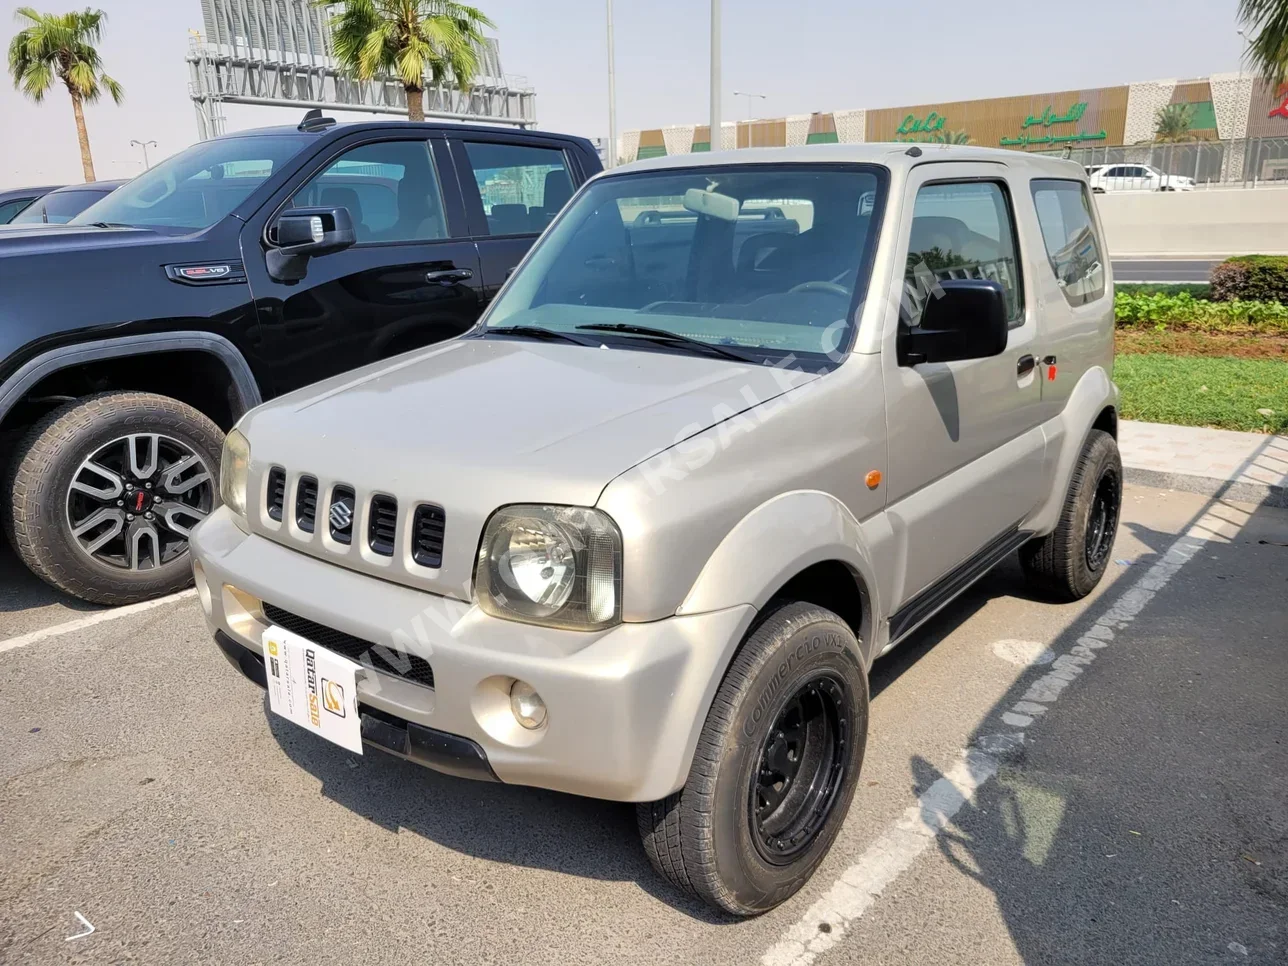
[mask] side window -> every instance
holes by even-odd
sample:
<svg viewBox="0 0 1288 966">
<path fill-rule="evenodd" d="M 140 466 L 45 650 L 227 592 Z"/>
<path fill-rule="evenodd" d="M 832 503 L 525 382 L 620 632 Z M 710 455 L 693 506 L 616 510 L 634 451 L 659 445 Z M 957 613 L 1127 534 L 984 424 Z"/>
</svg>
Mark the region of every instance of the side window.
<svg viewBox="0 0 1288 966">
<path fill-rule="evenodd" d="M 465 148 L 478 188 L 490 235 L 534 234 L 543 231 L 573 194 L 573 186 L 563 150 L 525 145 L 465 141 Z"/>
<path fill-rule="evenodd" d="M 424 141 L 390 141 L 361 145 L 343 153 L 297 191 L 292 201 L 293 207 L 347 207 L 354 224 L 358 243 L 429 241 L 448 237 L 441 193 L 428 143 Z"/>
<path fill-rule="evenodd" d="M 23 198 L 0 203 L 0 225 L 6 224 L 15 216 L 32 203 L 30 198 Z"/>
<path fill-rule="evenodd" d="M 995 182 L 965 182 L 926 185 L 920 189 L 914 208 L 905 278 L 903 318 L 907 325 L 919 325 L 923 310 L 938 281 L 953 279 L 981 279 L 999 282 L 1003 289 L 1012 328 L 1023 323 L 1023 299 L 1010 200 L 1002 185 Z"/>
<path fill-rule="evenodd" d="M 1065 297 L 1071 305 L 1078 306 L 1100 299 L 1105 293 L 1106 284 L 1102 243 L 1096 231 L 1089 193 L 1081 182 L 1056 180 L 1034 180 L 1031 187 L 1045 247 L 1053 270 Z"/>
</svg>

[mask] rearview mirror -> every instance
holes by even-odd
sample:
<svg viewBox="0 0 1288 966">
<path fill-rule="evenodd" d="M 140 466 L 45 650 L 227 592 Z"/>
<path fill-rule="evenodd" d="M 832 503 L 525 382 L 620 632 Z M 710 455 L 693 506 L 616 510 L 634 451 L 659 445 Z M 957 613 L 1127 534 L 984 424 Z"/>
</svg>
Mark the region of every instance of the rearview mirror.
<svg viewBox="0 0 1288 966">
<path fill-rule="evenodd" d="M 307 263 L 310 258 L 330 254 L 352 246 L 357 239 L 350 214 L 345 207 L 289 208 L 278 217 L 269 230 L 269 241 L 277 246 L 267 251 L 266 264 L 270 276 L 280 281 L 291 282 L 303 279 L 307 273 Z"/>
<path fill-rule="evenodd" d="M 936 290 L 929 296 L 918 327 L 901 326 L 897 339 L 897 359 L 900 366 L 947 362 L 996 356 L 1005 350 L 1009 335 L 1008 312 L 1003 288 L 998 282 L 973 279 L 951 279 L 940 281 Z"/>
<path fill-rule="evenodd" d="M 729 222 L 737 222 L 741 203 L 736 198 L 715 192 L 693 188 L 687 190 L 683 198 L 683 207 L 691 212 Z"/>
</svg>

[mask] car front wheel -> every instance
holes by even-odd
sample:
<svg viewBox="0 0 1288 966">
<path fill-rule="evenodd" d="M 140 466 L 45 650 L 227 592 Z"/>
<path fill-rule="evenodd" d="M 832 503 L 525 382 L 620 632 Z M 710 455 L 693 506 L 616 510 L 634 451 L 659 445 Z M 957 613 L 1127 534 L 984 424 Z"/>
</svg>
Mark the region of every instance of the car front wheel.
<svg viewBox="0 0 1288 966">
<path fill-rule="evenodd" d="M 53 411 L 33 426 L 17 449 L 7 476 L 5 526 L 14 549 L 31 571 L 62 591 L 90 602 L 115 605 L 135 602 L 175 592 L 191 582 L 188 533 L 218 505 L 218 466 L 223 433 L 202 413 L 171 398 L 146 393 L 116 392 L 81 398 Z"/>
<path fill-rule="evenodd" d="M 638 805 L 637 814 L 643 844 L 655 869 L 678 887 L 727 912 L 744 916 L 764 913 L 791 897 L 805 884 L 826 855 L 841 828 L 857 784 L 867 736 L 868 688 L 854 633 L 836 614 L 814 605 L 798 602 L 779 605 L 748 636 L 717 692 L 700 737 L 690 774 L 683 789 L 659 801 Z"/>
</svg>

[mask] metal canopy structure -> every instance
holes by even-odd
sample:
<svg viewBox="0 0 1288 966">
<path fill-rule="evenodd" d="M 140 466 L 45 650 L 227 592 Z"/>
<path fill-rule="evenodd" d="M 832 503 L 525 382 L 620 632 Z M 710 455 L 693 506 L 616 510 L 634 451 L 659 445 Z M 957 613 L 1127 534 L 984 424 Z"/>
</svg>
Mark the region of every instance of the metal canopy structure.
<svg viewBox="0 0 1288 966">
<path fill-rule="evenodd" d="M 395 78 L 380 77 L 359 82 L 338 67 L 332 55 L 329 8 L 315 6 L 307 0 L 201 0 L 205 34 L 194 36 L 189 48 L 190 95 L 196 108 L 199 137 L 204 140 L 225 132 L 224 103 L 344 110 L 396 116 L 408 114 L 403 84 Z M 536 124 L 535 93 L 523 78 L 507 77 L 502 70 L 497 42 L 489 38 L 480 52 L 478 77 L 467 92 L 451 87 L 427 87 L 424 92 L 425 117 L 525 126 Z"/>
</svg>

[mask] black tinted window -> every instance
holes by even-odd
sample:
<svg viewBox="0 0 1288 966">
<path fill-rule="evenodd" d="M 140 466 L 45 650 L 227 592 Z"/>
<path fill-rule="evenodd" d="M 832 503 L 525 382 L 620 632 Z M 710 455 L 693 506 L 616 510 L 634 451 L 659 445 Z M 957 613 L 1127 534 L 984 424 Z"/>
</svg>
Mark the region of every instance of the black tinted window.
<svg viewBox="0 0 1288 966">
<path fill-rule="evenodd" d="M 1102 246 L 1096 231 L 1089 192 L 1080 182 L 1057 180 L 1034 180 L 1032 184 L 1032 192 L 1046 250 L 1053 270 L 1065 296 L 1071 305 L 1081 305 L 1104 296 L 1106 285 Z"/>
<path fill-rule="evenodd" d="M 465 146 L 486 216 L 489 234 L 498 235 L 534 233 L 544 229 L 572 195 L 572 183 L 562 150 L 533 146 L 477 142 L 466 142 Z"/>
<path fill-rule="evenodd" d="M 32 199 L 28 198 L 0 202 L 0 224 L 7 224 L 19 213 L 31 204 Z"/>
<path fill-rule="evenodd" d="M 100 190 L 69 190 L 52 193 L 34 203 L 15 218 L 12 223 L 17 224 L 47 223 L 52 224 L 64 224 L 104 197 L 105 193 Z"/>
<path fill-rule="evenodd" d="M 358 243 L 440 240 L 448 236 L 439 184 L 427 141 L 381 141 L 356 147 L 342 154 L 296 193 L 293 204 L 297 207 L 347 207 L 353 221 Z"/>
</svg>

